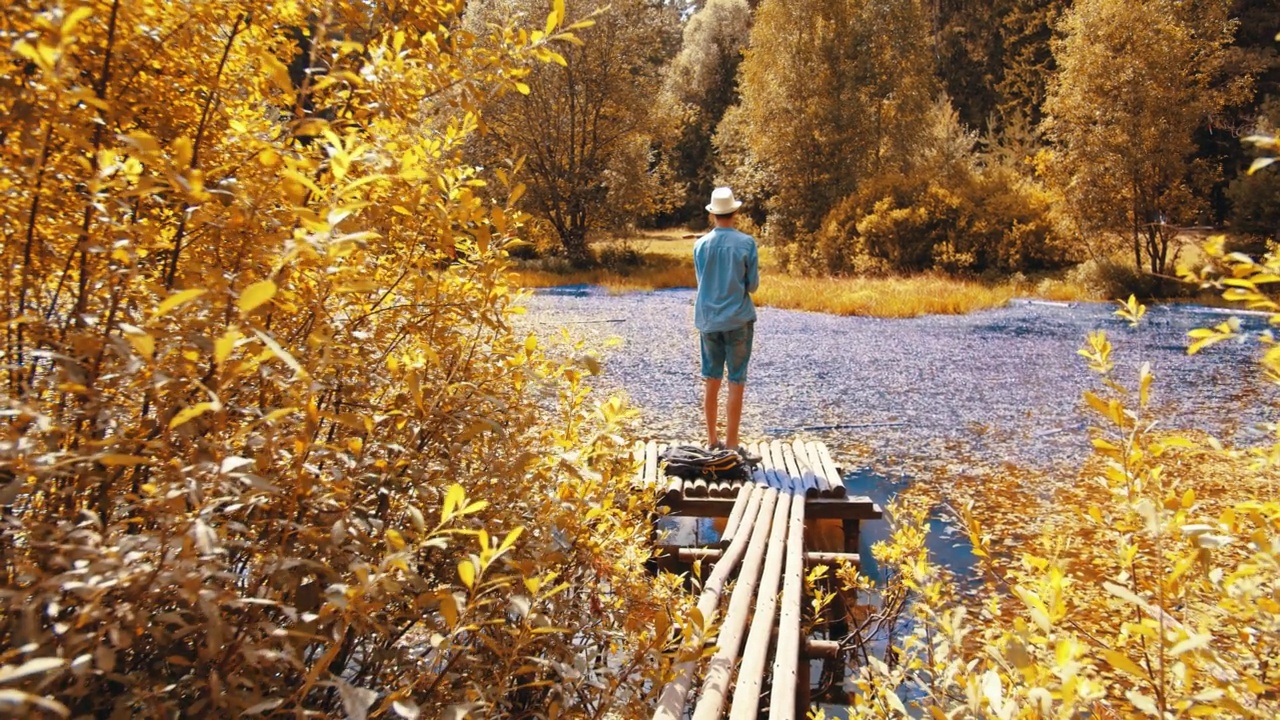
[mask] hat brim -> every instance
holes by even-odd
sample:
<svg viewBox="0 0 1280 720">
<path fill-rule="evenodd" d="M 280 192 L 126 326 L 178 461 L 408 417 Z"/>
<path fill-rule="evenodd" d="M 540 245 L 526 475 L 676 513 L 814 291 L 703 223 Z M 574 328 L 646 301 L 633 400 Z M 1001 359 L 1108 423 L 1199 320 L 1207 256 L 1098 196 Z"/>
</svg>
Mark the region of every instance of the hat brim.
<svg viewBox="0 0 1280 720">
<path fill-rule="evenodd" d="M 720 215 L 732 213 L 739 210 L 743 203 L 740 201 L 734 201 L 730 207 L 726 209 L 716 209 L 713 205 L 709 204 L 705 207 L 708 212 L 712 214 Z"/>
</svg>

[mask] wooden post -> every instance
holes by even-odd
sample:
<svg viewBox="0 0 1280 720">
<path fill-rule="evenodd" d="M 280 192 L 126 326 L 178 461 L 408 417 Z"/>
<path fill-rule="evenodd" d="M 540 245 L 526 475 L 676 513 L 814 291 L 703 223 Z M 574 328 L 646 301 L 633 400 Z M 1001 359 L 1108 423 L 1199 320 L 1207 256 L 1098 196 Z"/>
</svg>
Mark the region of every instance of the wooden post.
<svg viewBox="0 0 1280 720">
<path fill-rule="evenodd" d="M 798 650 L 799 654 L 797 678 L 795 717 L 803 720 L 807 718 L 811 703 L 810 690 L 810 677 L 811 671 L 808 654 L 802 642 Z"/>
</svg>

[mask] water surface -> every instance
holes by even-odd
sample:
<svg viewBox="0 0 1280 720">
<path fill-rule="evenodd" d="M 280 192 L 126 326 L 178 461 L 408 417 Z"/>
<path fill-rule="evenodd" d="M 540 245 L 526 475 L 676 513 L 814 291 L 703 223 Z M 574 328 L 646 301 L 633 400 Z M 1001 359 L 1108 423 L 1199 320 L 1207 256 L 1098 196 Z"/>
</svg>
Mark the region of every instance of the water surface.
<svg viewBox="0 0 1280 720">
<path fill-rule="evenodd" d="M 800 435 L 825 440 L 849 469 L 863 463 L 886 475 L 943 462 L 1011 463 L 1034 468 L 1076 464 L 1088 453 L 1088 416 L 1082 412 L 1081 392 L 1100 385 L 1077 352 L 1090 330 L 1105 329 L 1114 343 L 1115 378 L 1133 387 L 1142 361 L 1150 362 L 1157 381 L 1152 390 L 1165 426 L 1203 430 L 1248 442 L 1259 437 L 1250 425 L 1269 419 L 1265 400 L 1273 395 L 1256 370 L 1256 344 L 1227 342 L 1191 358 L 1185 354 L 1187 331 L 1224 321 L 1223 310 L 1189 305 L 1154 305 L 1136 330 L 1114 315 L 1115 305 L 1099 303 L 1066 304 L 1019 301 L 1004 308 L 959 316 L 882 319 L 760 308 L 741 431 L 747 440 Z M 692 290 L 615 294 L 586 288 L 537 293 L 528 299 L 529 313 L 522 321 L 545 333 L 562 327 L 601 346 L 611 338 L 615 344 L 603 351 L 604 367 L 598 386 L 626 392 L 643 413 L 643 433 L 658 439 L 703 437 L 697 339 L 692 322 Z M 1245 327 L 1263 328 L 1263 318 L 1245 317 Z M 1248 406 L 1243 425 L 1237 422 L 1241 406 Z"/>
</svg>

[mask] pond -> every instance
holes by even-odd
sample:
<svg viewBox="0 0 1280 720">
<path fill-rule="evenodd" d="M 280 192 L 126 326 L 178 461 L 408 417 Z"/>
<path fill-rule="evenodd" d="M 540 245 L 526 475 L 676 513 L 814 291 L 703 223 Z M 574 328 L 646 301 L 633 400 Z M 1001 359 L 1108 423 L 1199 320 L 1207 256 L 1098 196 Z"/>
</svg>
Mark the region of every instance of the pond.
<svg viewBox="0 0 1280 720">
<path fill-rule="evenodd" d="M 1275 388 L 1265 383 L 1256 364 L 1260 351 L 1256 342 L 1226 342 L 1191 357 L 1186 354 L 1187 332 L 1239 315 L 1247 331 L 1265 329 L 1265 317 L 1192 305 L 1154 305 L 1136 329 L 1114 315 L 1116 304 L 1094 303 L 1067 304 L 1025 300 L 998 309 L 967 315 L 888 320 L 760 308 L 742 421 L 745 441 L 797 437 L 820 439 L 831 448 L 851 494 L 867 494 L 882 505 L 913 483 L 931 483 L 943 498 L 954 477 L 1017 469 L 1016 477 L 1074 476 L 1092 449 L 1082 393 L 1102 384 L 1077 353 L 1092 330 L 1106 330 L 1114 346 L 1115 380 L 1136 388 L 1139 365 L 1149 362 L 1156 379 L 1151 391 L 1163 428 L 1201 430 L 1242 445 L 1263 441 L 1262 423 L 1274 421 Z M 613 294 L 587 286 L 539 292 L 528 298 L 521 324 L 546 337 L 568 328 L 570 335 L 600 349 L 604 367 L 595 384 L 604 391 L 626 393 L 641 413 L 643 438 L 703 440 L 697 335 L 693 327 L 693 291 L 683 290 Z M 963 533 L 942 514 L 932 519 L 928 544 L 933 557 L 964 583 L 976 570 Z M 868 546 L 889 533 L 885 522 L 863 523 L 862 572 L 880 579 Z M 709 523 L 675 526 L 673 541 L 688 544 L 712 540 Z M 823 705 L 828 718 L 847 717 L 841 706 Z"/>
<path fill-rule="evenodd" d="M 1115 379 L 1134 388 L 1140 363 L 1149 361 L 1156 379 L 1152 391 L 1164 428 L 1202 430 L 1245 445 L 1262 439 L 1258 425 L 1271 419 L 1272 387 L 1264 383 L 1255 362 L 1260 352 L 1255 342 L 1225 342 L 1193 357 L 1186 354 L 1188 331 L 1218 324 L 1232 312 L 1194 305 L 1154 305 L 1136 329 L 1114 315 L 1115 304 L 1016 301 L 1003 308 L 961 316 L 882 319 L 760 308 L 746 393 L 742 436 L 747 440 L 798 436 L 823 440 L 831 448 L 852 493 L 868 495 L 882 503 L 912 482 L 946 482 L 937 478 L 1004 467 L 1034 472 L 1076 472 L 1090 451 L 1087 414 L 1083 411 L 1082 392 L 1101 385 L 1077 352 L 1091 330 L 1106 329 L 1114 345 Z M 613 294 L 588 286 L 537 292 L 528 298 L 521 324 L 545 336 L 563 328 L 601 350 L 603 369 L 595 384 L 605 391 L 624 391 L 641 413 L 643 435 L 664 440 L 703 438 L 697 338 L 693 325 L 693 290 Z M 962 574 L 968 559 L 944 531 L 933 537 L 941 560 Z M 1264 317 L 1245 315 L 1244 328 L 1257 331 L 1266 326 Z M 866 529 L 864 545 L 884 535 L 883 525 Z"/>
</svg>

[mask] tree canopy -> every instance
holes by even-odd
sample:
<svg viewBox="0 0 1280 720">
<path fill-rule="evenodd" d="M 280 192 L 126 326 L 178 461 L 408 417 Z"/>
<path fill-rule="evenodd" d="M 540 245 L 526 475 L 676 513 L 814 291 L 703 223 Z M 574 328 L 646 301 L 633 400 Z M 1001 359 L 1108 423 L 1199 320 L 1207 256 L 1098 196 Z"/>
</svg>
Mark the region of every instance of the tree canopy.
<svg viewBox="0 0 1280 720">
<path fill-rule="evenodd" d="M 1100 0 L 1077 0 L 1065 15 L 1062 26 L 1064 38 L 1055 53 L 1059 71 L 1054 75 L 1045 107 L 1051 136 L 1059 145 L 1059 158 L 1054 167 L 1072 212 L 1085 233 L 1120 232 L 1130 237 L 1135 266 L 1163 275 L 1168 266 L 1171 241 L 1178 227 L 1203 223 L 1208 190 L 1217 179 L 1215 169 L 1195 156 L 1195 131 L 1223 110 L 1231 98 L 1245 87 L 1246 78 L 1234 79 L 1225 85 L 1217 82 L 1237 23 L 1230 19 L 1230 1 L 1218 0 L 1189 4 L 1157 0 L 1123 3 Z"/>
</svg>

